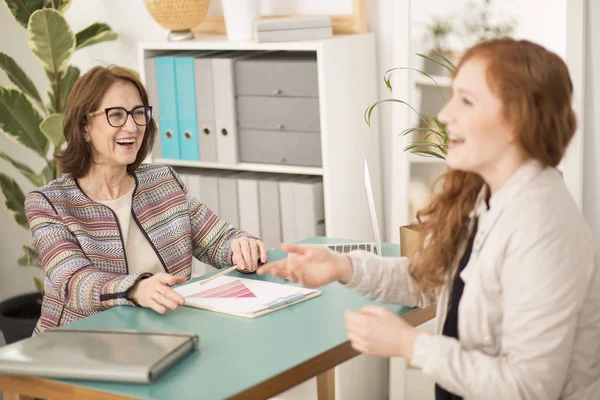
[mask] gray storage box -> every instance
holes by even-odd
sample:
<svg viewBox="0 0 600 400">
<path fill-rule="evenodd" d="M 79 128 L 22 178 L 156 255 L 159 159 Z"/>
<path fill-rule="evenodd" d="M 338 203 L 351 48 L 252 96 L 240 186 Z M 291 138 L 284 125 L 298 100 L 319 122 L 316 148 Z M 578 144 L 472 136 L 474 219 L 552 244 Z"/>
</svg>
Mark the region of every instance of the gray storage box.
<svg viewBox="0 0 600 400">
<path fill-rule="evenodd" d="M 270 96 L 318 97 L 318 82 L 316 52 L 277 52 L 258 57 L 244 59 L 235 63 L 236 95 Z"/>
<path fill-rule="evenodd" d="M 242 162 L 247 162 L 288 165 L 309 166 L 318 167 L 322 167 L 321 142 L 321 135 L 317 132 L 302 132 L 255 130 L 239 130 L 240 152 L 240 157 Z"/>
<path fill-rule="evenodd" d="M 240 96 L 237 98 L 238 120 L 238 124 L 241 129 L 261 129 L 295 131 L 301 131 L 320 132 L 319 98 L 268 97 Z"/>
</svg>

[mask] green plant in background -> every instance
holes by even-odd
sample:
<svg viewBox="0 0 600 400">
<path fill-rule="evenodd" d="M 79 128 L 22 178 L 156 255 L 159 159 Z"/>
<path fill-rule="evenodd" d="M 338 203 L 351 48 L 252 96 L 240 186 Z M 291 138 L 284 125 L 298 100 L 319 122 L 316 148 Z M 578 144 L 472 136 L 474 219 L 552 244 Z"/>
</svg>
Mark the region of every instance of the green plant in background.
<svg viewBox="0 0 600 400">
<path fill-rule="evenodd" d="M 103 42 L 116 40 L 118 36 L 106 23 L 95 23 L 75 34 L 63 15 L 72 0 L 5 0 L 6 5 L 18 23 L 27 29 L 30 50 L 39 59 L 49 80 L 49 85 L 43 99 L 32 81 L 18 64 L 7 54 L 0 52 L 0 67 L 16 87 L 8 87 L 0 86 L 0 129 L 11 139 L 32 151 L 45 161 L 45 165 L 41 171 L 35 171 L 25 163 L 16 160 L 0 150 L 0 157 L 11 164 L 36 187 L 55 179 L 58 175 L 57 165 L 52 156 L 54 149 L 64 144 L 63 125 L 64 107 L 75 82 L 80 77 L 80 70 L 69 63 L 74 52 L 83 48 Z M 29 229 L 24 209 L 25 195 L 14 179 L 0 172 L 0 188 L 3 194 L 6 207 L 20 226 Z M 34 249 L 29 246 L 23 246 L 24 254 L 18 261 L 19 266 L 40 266 L 38 256 Z M 35 277 L 35 285 L 39 291 L 43 292 L 43 283 Z"/>
<path fill-rule="evenodd" d="M 433 46 L 431 52 L 435 52 L 447 55 L 447 54 L 451 53 L 448 43 L 448 37 L 455 31 L 449 18 L 445 19 L 440 17 L 435 17 L 425 28 L 425 38 L 432 41 Z"/>
<path fill-rule="evenodd" d="M 470 42 L 475 43 L 484 40 L 491 39 L 496 37 L 509 36 L 513 34 L 517 24 L 515 19 L 511 18 L 504 21 L 499 21 L 493 16 L 491 0 L 483 0 L 482 5 L 472 1 L 469 5 L 469 11 L 465 16 L 465 28 L 467 36 L 470 38 Z"/>
<path fill-rule="evenodd" d="M 418 115 L 421 120 L 425 123 L 425 127 L 416 127 L 408 128 L 401 132 L 399 136 L 405 136 L 412 133 L 425 133 L 422 140 L 413 141 L 406 146 L 403 150 L 422 156 L 444 159 L 447 152 L 448 137 L 445 126 L 438 120 L 436 116 L 428 112 L 422 113 L 418 111 L 404 100 L 393 98 L 378 101 L 367 108 L 364 115 L 366 123 L 371 126 L 371 115 L 373 111 L 379 104 L 389 102 L 402 104 L 407 106 Z M 394 73 L 400 70 L 406 70 L 418 72 L 434 82 L 436 86 L 440 89 L 440 93 L 446 103 L 444 94 L 437 82 L 433 77 L 425 72 L 418 69 L 407 67 L 398 67 L 386 71 L 384 77 L 384 81 L 391 94 L 393 91 L 391 78 Z M 440 60 L 434 59 L 426 55 L 418 53 L 416 55 L 439 65 L 453 74 L 456 67 L 448 58 L 435 50 L 431 50 Z"/>
</svg>

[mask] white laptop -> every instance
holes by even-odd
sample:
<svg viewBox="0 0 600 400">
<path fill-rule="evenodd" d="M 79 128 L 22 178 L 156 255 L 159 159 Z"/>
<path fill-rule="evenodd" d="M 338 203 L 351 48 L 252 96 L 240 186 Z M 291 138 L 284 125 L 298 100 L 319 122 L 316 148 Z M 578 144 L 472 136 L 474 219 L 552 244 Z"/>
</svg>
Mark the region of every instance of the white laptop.
<svg viewBox="0 0 600 400">
<path fill-rule="evenodd" d="M 365 250 L 381 256 L 381 241 L 378 220 L 375 207 L 374 198 L 370 176 L 366 159 L 364 161 L 364 181 L 369 211 L 373 232 L 374 242 L 357 242 L 332 245 L 325 245 L 333 250 L 340 252 L 345 253 L 355 250 Z"/>
</svg>

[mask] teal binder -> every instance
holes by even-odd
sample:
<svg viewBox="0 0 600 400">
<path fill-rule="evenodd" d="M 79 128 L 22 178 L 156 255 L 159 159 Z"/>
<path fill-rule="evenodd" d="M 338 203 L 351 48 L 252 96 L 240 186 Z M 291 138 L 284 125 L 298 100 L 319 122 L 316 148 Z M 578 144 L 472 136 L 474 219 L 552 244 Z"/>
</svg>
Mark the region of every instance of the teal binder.
<svg viewBox="0 0 600 400">
<path fill-rule="evenodd" d="M 176 57 L 175 62 L 176 97 L 178 124 L 179 130 L 178 134 L 179 150 L 179 158 L 183 160 L 198 161 L 200 157 L 196 108 L 196 89 L 194 73 L 194 57 Z"/>
<path fill-rule="evenodd" d="M 179 131 L 177 109 L 176 79 L 175 70 L 175 57 L 155 57 L 156 67 L 156 81 L 160 113 L 159 118 L 160 138 L 162 157 L 166 159 L 180 159 Z"/>
</svg>

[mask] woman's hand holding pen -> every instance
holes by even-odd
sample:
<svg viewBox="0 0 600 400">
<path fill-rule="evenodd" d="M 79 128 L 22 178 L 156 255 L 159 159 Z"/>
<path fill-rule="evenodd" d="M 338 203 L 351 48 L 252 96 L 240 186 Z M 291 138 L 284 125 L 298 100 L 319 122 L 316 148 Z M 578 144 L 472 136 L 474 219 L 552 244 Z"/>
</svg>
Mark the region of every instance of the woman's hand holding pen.
<svg viewBox="0 0 600 400">
<path fill-rule="evenodd" d="M 256 271 L 259 265 L 265 263 L 267 260 L 267 249 L 262 241 L 246 237 L 241 237 L 233 240 L 231 245 L 231 249 L 233 253 L 232 258 L 233 265 L 236 265 L 241 272 L 252 272 Z"/>
<path fill-rule="evenodd" d="M 335 252 L 325 247 L 320 246 L 300 245 L 282 244 L 280 248 L 289 254 L 287 258 L 260 267 L 257 273 L 260 275 L 270 273 L 281 278 L 287 278 L 293 282 L 297 282 L 306 287 L 315 288 L 337 280 L 343 283 L 349 282 L 353 274 L 353 268 L 349 256 Z"/>
<path fill-rule="evenodd" d="M 176 310 L 179 306 L 184 304 L 184 298 L 178 293 L 173 290 L 171 286 L 184 283 L 187 277 L 181 276 L 174 276 L 163 272 L 156 274 L 149 278 L 138 281 L 131 291 L 129 295 L 136 303 L 143 307 L 150 308 L 163 315 L 167 309 Z"/>
</svg>

